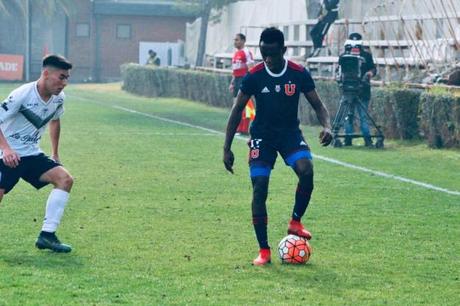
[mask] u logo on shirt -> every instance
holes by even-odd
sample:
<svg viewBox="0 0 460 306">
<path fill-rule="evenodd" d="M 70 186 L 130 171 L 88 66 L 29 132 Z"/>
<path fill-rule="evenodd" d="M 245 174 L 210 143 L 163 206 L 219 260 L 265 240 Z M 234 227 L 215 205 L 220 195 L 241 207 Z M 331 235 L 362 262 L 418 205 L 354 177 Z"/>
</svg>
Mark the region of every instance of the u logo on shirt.
<svg viewBox="0 0 460 306">
<path fill-rule="evenodd" d="M 285 84 L 285 93 L 287 96 L 291 96 L 295 94 L 296 84 Z"/>
</svg>

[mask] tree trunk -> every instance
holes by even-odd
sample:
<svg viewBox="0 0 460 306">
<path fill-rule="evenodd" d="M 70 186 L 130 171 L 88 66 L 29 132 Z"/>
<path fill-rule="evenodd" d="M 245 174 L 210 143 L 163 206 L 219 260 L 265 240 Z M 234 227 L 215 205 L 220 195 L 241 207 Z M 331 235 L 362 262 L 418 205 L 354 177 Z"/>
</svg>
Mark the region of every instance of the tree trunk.
<svg viewBox="0 0 460 306">
<path fill-rule="evenodd" d="M 211 9 L 211 5 L 209 1 L 208 0 L 204 0 L 203 9 L 201 19 L 200 33 L 198 47 L 196 63 L 196 66 L 203 66 L 204 58 L 205 57 L 206 41 L 208 23 L 210 15 Z"/>
</svg>

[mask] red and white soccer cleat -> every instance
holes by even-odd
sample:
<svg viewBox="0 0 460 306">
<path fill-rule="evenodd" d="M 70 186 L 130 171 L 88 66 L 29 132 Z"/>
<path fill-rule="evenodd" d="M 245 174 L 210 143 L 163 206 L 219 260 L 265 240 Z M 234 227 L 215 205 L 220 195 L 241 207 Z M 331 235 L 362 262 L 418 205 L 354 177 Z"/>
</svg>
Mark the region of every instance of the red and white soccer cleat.
<svg viewBox="0 0 460 306">
<path fill-rule="evenodd" d="M 268 263 L 271 263 L 271 253 L 270 249 L 260 249 L 259 254 L 257 258 L 253 260 L 253 265 L 258 266 L 262 266 Z"/>
<path fill-rule="evenodd" d="M 307 230 L 304 227 L 301 222 L 293 220 L 292 219 L 289 223 L 288 229 L 287 233 L 290 234 L 305 238 L 305 239 L 310 240 L 312 237 L 311 233 Z"/>
</svg>

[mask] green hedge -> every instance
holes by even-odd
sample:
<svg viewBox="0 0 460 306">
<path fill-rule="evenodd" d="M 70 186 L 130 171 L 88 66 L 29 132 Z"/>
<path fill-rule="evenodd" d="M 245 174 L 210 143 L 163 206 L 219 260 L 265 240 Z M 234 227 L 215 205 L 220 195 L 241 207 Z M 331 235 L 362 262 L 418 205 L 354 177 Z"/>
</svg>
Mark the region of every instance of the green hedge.
<svg viewBox="0 0 460 306">
<path fill-rule="evenodd" d="M 160 68 L 156 68 L 132 64 L 126 64 L 121 67 L 123 82 L 123 89 L 129 92 L 145 96 L 154 97 L 178 97 L 203 102 L 210 105 L 220 107 L 231 107 L 233 99 L 228 89 L 231 80 L 231 76 L 224 74 L 203 73 L 199 71 L 191 70 Z"/>
<path fill-rule="evenodd" d="M 419 103 L 421 91 L 419 90 L 404 89 L 390 86 L 390 87 L 375 88 L 373 91 L 373 95 L 371 105 L 371 112 L 376 121 L 380 123 L 383 129 L 384 134 L 387 138 L 400 139 L 412 139 L 420 137 L 418 118 Z"/>
<path fill-rule="evenodd" d="M 420 104 L 420 115 L 421 129 L 430 146 L 435 148 L 450 147 L 460 147 L 460 97 L 455 97 L 451 94 L 447 93 L 436 93 L 426 92 L 421 95 Z"/>
<path fill-rule="evenodd" d="M 422 137 L 427 139 L 430 146 L 437 147 L 460 147 L 460 112 L 459 107 L 460 99 L 444 93 L 426 93 L 420 90 L 407 89 L 394 86 L 379 88 L 373 88 L 370 111 L 377 124 L 383 129 L 386 138 L 399 139 L 412 139 Z M 210 73 L 191 70 L 158 68 L 154 68 L 132 64 L 122 65 L 123 89 L 129 92 L 145 96 L 164 97 L 178 97 L 198 101 L 214 106 L 230 108 L 233 102 L 232 96 L 228 90 L 231 77 L 227 74 Z M 326 105 L 333 117 L 339 107 L 340 95 L 337 83 L 329 81 L 315 81 L 317 90 L 322 100 Z M 305 101 L 301 101 L 299 115 L 302 123 L 310 125 L 317 125 L 318 123 L 315 112 Z"/>
</svg>

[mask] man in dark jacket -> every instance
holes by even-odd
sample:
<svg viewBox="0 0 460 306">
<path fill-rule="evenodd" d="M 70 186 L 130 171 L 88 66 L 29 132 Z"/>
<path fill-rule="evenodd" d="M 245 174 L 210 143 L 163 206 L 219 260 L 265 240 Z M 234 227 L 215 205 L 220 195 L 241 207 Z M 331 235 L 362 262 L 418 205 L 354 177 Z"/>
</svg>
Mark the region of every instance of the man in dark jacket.
<svg viewBox="0 0 460 306">
<path fill-rule="evenodd" d="M 360 126 L 366 146 L 371 147 L 373 146 L 367 119 L 367 112 L 371 96 L 371 90 L 370 79 L 376 75 L 377 71 L 374 62 L 372 54 L 364 49 L 362 46 L 362 35 L 358 33 L 351 33 L 348 38 L 355 46 L 359 46 L 360 54 L 362 60 L 361 69 L 362 85 L 360 95 L 359 94 L 360 101 L 364 108 L 356 107 L 360 120 Z M 348 119 L 345 123 L 345 133 L 350 136 L 353 132 L 353 122 Z M 345 137 L 345 146 L 352 146 L 352 137 Z"/>
</svg>

